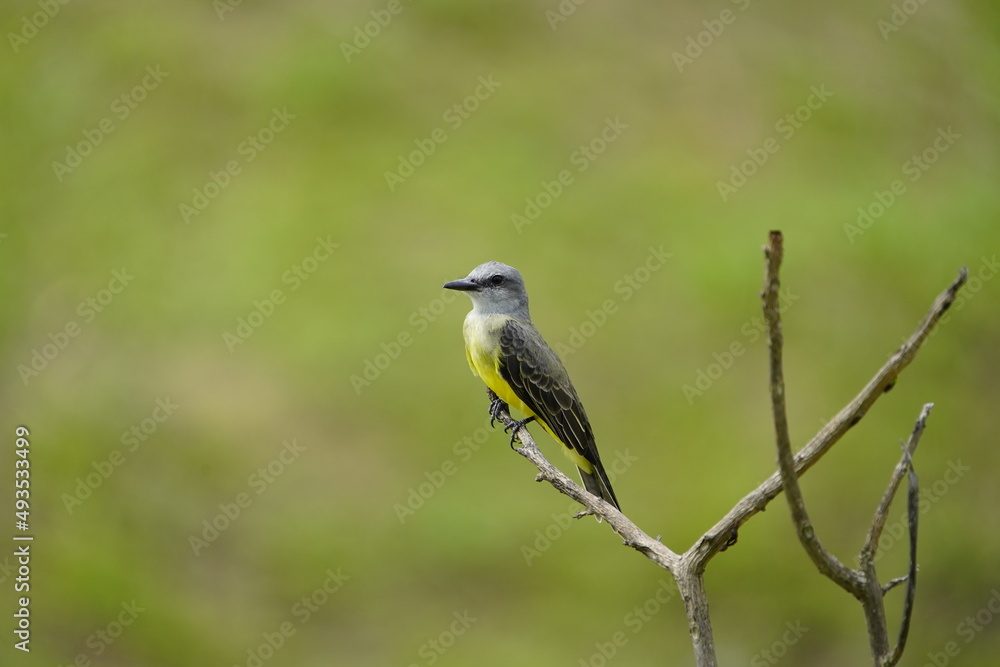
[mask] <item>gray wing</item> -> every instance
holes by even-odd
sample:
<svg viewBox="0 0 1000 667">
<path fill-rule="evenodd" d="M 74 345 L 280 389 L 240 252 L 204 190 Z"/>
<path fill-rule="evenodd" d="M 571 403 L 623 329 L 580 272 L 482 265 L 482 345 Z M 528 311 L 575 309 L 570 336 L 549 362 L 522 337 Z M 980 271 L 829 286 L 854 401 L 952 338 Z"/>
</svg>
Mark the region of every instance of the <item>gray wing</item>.
<svg viewBox="0 0 1000 667">
<path fill-rule="evenodd" d="M 500 331 L 500 374 L 510 385 L 515 393 L 555 434 L 562 443 L 576 451 L 597 468 L 602 468 L 593 433 L 583 406 L 559 358 L 544 341 L 536 330 L 515 320 L 509 320 Z"/>
</svg>

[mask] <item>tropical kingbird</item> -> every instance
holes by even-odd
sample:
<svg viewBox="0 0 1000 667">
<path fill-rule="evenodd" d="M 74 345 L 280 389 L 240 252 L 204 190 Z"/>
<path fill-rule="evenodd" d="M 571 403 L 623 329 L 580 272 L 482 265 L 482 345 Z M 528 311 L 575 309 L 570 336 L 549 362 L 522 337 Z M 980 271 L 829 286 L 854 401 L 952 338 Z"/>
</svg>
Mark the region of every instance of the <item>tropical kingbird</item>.
<svg viewBox="0 0 1000 667">
<path fill-rule="evenodd" d="M 498 398 L 491 403 L 490 413 L 495 417 L 504 402 L 525 414 L 527 418 L 515 423 L 512 436 L 528 422 L 537 420 L 550 435 L 563 446 L 568 457 L 579 469 L 584 486 L 590 492 L 620 509 L 597 450 L 592 429 L 581 401 L 560 359 L 548 345 L 531 321 L 524 282 L 517 269 L 492 260 L 478 266 L 466 278 L 446 283 L 443 288 L 463 291 L 472 299 L 473 307 L 465 319 L 463 328 L 468 362 L 472 370 Z"/>
</svg>

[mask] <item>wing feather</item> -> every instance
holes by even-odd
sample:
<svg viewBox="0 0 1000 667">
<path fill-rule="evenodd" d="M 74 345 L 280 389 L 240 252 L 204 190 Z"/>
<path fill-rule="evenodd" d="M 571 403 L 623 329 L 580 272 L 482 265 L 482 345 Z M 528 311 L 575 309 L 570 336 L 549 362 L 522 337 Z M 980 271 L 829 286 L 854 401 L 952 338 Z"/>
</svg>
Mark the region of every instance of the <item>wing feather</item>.
<svg viewBox="0 0 1000 667">
<path fill-rule="evenodd" d="M 548 427 L 562 443 L 576 451 L 592 464 L 599 466 L 600 461 L 591 427 L 585 411 L 564 367 L 555 352 L 551 350 L 534 327 L 511 319 L 504 326 L 500 334 L 500 351 L 499 370 L 501 375 L 511 386 L 514 392 Z"/>
</svg>

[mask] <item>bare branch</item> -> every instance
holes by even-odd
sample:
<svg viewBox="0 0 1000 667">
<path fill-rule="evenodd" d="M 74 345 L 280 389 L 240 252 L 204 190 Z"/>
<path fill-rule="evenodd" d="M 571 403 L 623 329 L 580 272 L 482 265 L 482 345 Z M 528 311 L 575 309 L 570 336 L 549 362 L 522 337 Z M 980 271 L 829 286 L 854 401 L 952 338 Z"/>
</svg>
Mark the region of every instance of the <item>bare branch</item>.
<svg viewBox="0 0 1000 667">
<path fill-rule="evenodd" d="M 877 550 L 878 543 L 888 517 L 888 513 L 893 499 L 903 478 L 911 468 L 911 457 L 917 446 L 924 430 L 928 416 L 933 407 L 933 403 L 925 404 L 904 447 L 904 454 L 894 470 L 887 488 L 874 515 L 872 523 L 859 557 L 859 561 L 862 565 L 872 561 Z"/>
<path fill-rule="evenodd" d="M 913 466 L 911 457 L 912 451 L 916 447 L 919 436 L 918 430 L 922 433 L 925 421 L 933 404 L 926 404 L 923 409 L 911 437 L 912 448 L 904 449 L 904 460 L 908 467 L 908 497 L 907 508 L 910 552 L 909 557 L 909 569 L 907 577 L 907 586 L 899 633 L 896 645 L 890 657 L 884 664 L 888 667 L 898 664 L 906 645 L 914 604 L 916 589 L 919 506 L 919 488 L 918 479 Z"/>
<path fill-rule="evenodd" d="M 586 508 L 578 517 L 592 514 L 606 521 L 623 540 L 625 544 L 641 552 L 660 567 L 674 573 L 681 557 L 657 540 L 648 535 L 616 508 L 602 499 L 591 494 L 564 474 L 543 456 L 526 427 L 522 427 L 515 436 L 522 444 L 516 451 L 534 464 L 539 471 L 535 481 L 547 481 L 558 491 L 578 502 Z M 511 427 L 516 423 L 506 410 L 501 409 L 497 413 L 497 419 L 507 427 Z"/>
<path fill-rule="evenodd" d="M 887 593 L 899 585 L 904 583 L 908 580 L 908 576 L 904 575 L 905 576 L 897 577 L 892 579 L 882 586 L 883 595 Z"/>
<path fill-rule="evenodd" d="M 708 599 L 704 583 L 703 572 L 691 569 L 689 563 L 684 563 L 680 569 L 680 576 L 676 577 L 679 592 L 684 603 L 689 625 L 689 631 L 698 667 L 717 667 L 713 634 L 709 611 Z"/>
<path fill-rule="evenodd" d="M 592 514 L 606 521 L 623 540 L 623 544 L 637 550 L 653 562 L 673 575 L 684 603 L 698 667 L 717 667 L 712 627 L 709 614 L 709 607 L 703 579 L 703 570 L 689 559 L 685 559 L 643 531 L 621 512 L 602 499 L 589 493 L 544 458 L 526 427 L 517 431 L 516 437 L 522 444 L 516 451 L 530 461 L 540 471 L 535 480 L 549 482 L 555 489 L 582 504 L 587 509 L 576 516 Z M 496 418 L 508 428 L 516 423 L 506 410 L 501 409 L 496 412 Z"/>
<path fill-rule="evenodd" d="M 791 447 L 787 421 L 782 356 L 783 338 L 779 308 L 779 273 L 783 255 L 783 239 L 780 231 L 772 231 L 765 253 L 767 259 L 764 286 L 762 293 L 764 315 L 767 327 L 770 352 L 770 389 L 778 455 L 779 471 L 799 540 L 819 571 L 846 590 L 856 595 L 860 589 L 858 573 L 847 567 L 823 547 L 809 518 L 799 484 Z"/>
<path fill-rule="evenodd" d="M 778 452 L 779 472 L 800 541 L 819 571 L 856 597 L 862 604 L 868 629 L 871 650 L 876 666 L 891 667 L 899 661 L 905 647 L 915 598 L 917 565 L 916 560 L 918 506 L 918 487 L 911 456 L 923 431 L 932 404 L 925 405 L 879 506 L 862 550 L 861 569 L 855 570 L 845 566 L 822 546 L 810 521 L 798 481 L 788 433 L 782 360 L 783 341 L 778 298 L 780 284 L 779 274 L 783 253 L 781 232 L 771 232 L 769 244 L 765 249 L 767 260 L 764 287 L 762 294 L 764 315 L 767 326 L 770 352 L 770 389 Z M 889 507 L 903 476 L 908 470 L 909 477 L 910 568 L 906 578 L 907 589 L 899 637 L 895 648 L 890 654 L 883 598 L 885 593 L 878 581 L 873 559 L 873 552 L 884 526 Z"/>
<path fill-rule="evenodd" d="M 851 428 L 856 425 L 880 396 L 894 385 L 899 375 L 913 359 L 937 322 L 952 304 L 960 287 L 966 282 L 967 271 L 963 266 L 954 282 L 939 295 L 914 333 L 890 358 L 855 398 L 836 415 L 795 457 L 796 471 L 800 476 L 813 465 Z M 782 489 L 780 472 L 776 472 L 738 502 L 730 511 L 696 542 L 692 549 L 696 550 L 699 565 L 703 567 L 720 551 L 744 523 L 763 509 Z"/>
</svg>

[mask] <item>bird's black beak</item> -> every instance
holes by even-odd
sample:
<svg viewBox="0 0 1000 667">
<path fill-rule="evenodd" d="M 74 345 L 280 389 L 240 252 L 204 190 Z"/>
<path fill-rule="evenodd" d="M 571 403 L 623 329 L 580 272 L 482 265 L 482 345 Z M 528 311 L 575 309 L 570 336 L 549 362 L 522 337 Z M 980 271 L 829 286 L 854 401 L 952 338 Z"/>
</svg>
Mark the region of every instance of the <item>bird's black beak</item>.
<svg viewBox="0 0 1000 667">
<path fill-rule="evenodd" d="M 446 283 L 443 288 L 461 291 L 477 291 L 481 289 L 481 285 L 466 279 L 461 279 Z"/>
</svg>

